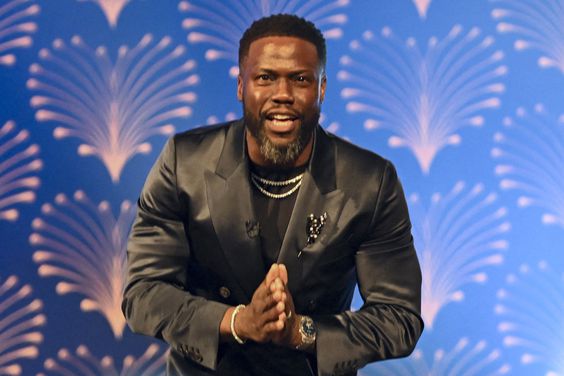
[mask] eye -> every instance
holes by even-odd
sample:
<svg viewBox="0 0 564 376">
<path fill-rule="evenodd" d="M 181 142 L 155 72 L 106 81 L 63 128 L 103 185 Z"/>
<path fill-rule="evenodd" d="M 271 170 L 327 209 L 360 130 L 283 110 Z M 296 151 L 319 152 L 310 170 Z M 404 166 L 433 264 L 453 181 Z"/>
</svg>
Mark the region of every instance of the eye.
<svg viewBox="0 0 564 376">
<path fill-rule="evenodd" d="M 266 74 L 262 74 L 257 77 L 257 79 L 260 81 L 271 81 L 273 79 L 272 75 Z"/>
<path fill-rule="evenodd" d="M 294 82 L 298 85 L 303 86 L 308 86 L 312 83 L 313 79 L 310 75 L 306 74 L 296 74 L 293 78 Z"/>
</svg>

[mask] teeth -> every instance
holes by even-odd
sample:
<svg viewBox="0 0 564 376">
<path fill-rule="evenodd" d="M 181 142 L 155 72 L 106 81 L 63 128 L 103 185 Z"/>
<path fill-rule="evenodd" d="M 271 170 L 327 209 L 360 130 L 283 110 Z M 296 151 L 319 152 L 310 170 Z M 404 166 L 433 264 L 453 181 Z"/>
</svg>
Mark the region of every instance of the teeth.
<svg viewBox="0 0 564 376">
<path fill-rule="evenodd" d="M 278 114 L 272 116 L 274 117 L 271 117 L 275 120 L 283 120 L 283 121 L 287 120 L 291 120 L 291 117 L 290 117 L 286 115 L 276 115 Z"/>
</svg>

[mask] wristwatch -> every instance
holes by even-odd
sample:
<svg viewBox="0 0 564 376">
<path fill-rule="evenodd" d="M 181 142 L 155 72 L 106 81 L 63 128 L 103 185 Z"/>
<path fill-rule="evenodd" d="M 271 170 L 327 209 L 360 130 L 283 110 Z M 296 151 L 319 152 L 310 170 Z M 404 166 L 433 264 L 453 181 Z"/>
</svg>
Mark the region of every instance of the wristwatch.
<svg viewBox="0 0 564 376">
<path fill-rule="evenodd" d="M 315 324 L 311 317 L 305 316 L 301 316 L 300 321 L 299 328 L 299 332 L 301 336 L 301 343 L 295 349 L 301 349 L 306 348 L 314 344 L 316 340 L 316 334 L 317 332 Z"/>
</svg>

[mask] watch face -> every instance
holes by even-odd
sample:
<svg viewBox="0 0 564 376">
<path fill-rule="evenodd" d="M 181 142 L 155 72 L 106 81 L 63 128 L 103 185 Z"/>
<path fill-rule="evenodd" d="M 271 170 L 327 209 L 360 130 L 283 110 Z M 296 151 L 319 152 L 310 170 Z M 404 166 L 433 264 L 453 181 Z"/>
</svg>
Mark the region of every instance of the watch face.
<svg viewBox="0 0 564 376">
<path fill-rule="evenodd" d="M 316 333 L 316 331 L 314 323 L 310 318 L 306 318 L 308 319 L 303 320 L 301 324 L 303 333 L 308 337 L 313 337 Z"/>
<path fill-rule="evenodd" d="M 303 327 L 304 333 L 309 336 L 311 336 L 315 334 L 315 329 L 313 325 L 314 324 L 310 322 L 306 322 Z"/>
</svg>

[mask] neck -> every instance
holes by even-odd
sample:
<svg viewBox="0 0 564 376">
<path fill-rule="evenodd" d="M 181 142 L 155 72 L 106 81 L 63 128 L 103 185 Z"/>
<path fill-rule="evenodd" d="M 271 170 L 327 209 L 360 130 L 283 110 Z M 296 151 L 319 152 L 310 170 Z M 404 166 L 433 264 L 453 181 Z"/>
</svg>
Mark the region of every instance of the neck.
<svg viewBox="0 0 564 376">
<path fill-rule="evenodd" d="M 259 166 L 273 168 L 279 167 L 282 168 L 286 168 L 299 167 L 304 165 L 308 162 L 312 152 L 313 148 L 313 139 L 314 141 L 313 133 L 304 149 L 300 154 L 297 159 L 290 163 L 286 165 L 276 165 L 271 162 L 264 157 L 260 150 L 260 146 L 258 142 L 254 136 L 246 129 L 245 133 L 247 148 L 248 155 L 251 161 L 255 164 Z"/>
</svg>

